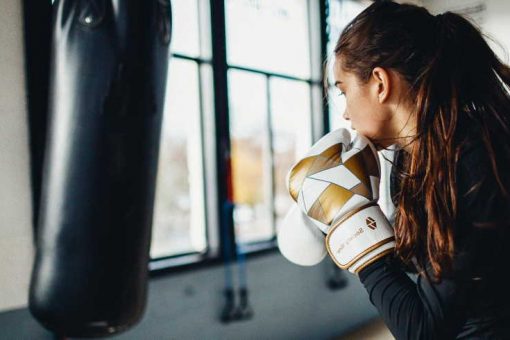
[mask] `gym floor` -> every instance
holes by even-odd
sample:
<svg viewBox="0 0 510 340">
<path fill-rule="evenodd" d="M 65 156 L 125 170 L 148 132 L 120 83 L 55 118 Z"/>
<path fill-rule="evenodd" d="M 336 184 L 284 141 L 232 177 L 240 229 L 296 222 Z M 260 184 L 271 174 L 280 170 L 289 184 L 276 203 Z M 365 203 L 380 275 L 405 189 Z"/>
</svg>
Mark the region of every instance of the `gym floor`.
<svg viewBox="0 0 510 340">
<path fill-rule="evenodd" d="M 384 323 L 381 319 L 377 319 L 373 321 L 348 334 L 337 339 L 338 340 L 357 340 L 361 339 L 368 340 L 394 340 L 394 338 Z"/>
</svg>

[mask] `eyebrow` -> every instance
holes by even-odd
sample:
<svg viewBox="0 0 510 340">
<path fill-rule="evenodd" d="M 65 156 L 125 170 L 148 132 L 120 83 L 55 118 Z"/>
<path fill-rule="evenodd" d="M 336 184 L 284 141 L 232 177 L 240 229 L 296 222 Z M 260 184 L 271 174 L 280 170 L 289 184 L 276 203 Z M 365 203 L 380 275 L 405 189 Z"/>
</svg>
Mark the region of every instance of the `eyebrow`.
<svg viewBox="0 0 510 340">
<path fill-rule="evenodd" d="M 336 86 L 343 83 L 341 82 L 343 81 L 336 81 L 334 84 L 334 86 Z"/>
</svg>

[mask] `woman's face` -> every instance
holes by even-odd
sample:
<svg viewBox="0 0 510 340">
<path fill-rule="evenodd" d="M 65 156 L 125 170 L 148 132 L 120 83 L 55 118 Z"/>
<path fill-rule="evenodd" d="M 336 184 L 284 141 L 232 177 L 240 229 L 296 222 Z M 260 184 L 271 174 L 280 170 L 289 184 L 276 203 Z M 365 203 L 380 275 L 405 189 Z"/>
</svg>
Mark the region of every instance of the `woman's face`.
<svg viewBox="0 0 510 340">
<path fill-rule="evenodd" d="M 343 69 L 341 65 L 341 60 L 338 57 L 334 65 L 335 85 L 341 92 L 341 95 L 345 96 L 346 102 L 346 107 L 343 116 L 346 120 L 350 121 L 352 129 L 365 136 L 384 147 L 391 145 L 393 143 L 376 140 L 392 137 L 391 124 L 391 113 L 389 107 L 381 99 L 384 94 L 384 88 L 378 80 L 376 75 L 372 75 L 367 84 L 362 84 L 356 75 Z"/>
</svg>

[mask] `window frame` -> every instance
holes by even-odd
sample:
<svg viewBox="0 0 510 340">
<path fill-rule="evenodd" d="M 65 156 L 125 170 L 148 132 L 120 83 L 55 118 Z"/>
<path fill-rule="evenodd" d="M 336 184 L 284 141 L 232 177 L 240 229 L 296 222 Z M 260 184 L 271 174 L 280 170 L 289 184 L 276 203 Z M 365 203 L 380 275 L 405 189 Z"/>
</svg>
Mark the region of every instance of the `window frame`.
<svg viewBox="0 0 510 340">
<path fill-rule="evenodd" d="M 268 130 L 270 142 L 272 138 L 271 119 L 271 104 L 270 81 L 272 77 L 306 83 L 310 89 L 311 128 L 312 140 L 316 140 L 329 130 L 328 104 L 325 100 L 325 91 L 322 80 L 323 66 L 321 61 L 326 60 L 328 34 L 327 21 L 329 0 L 319 0 L 318 4 L 313 0 L 307 0 L 310 45 L 312 50 L 310 55 L 311 73 L 309 79 L 276 72 L 271 72 L 248 67 L 228 64 L 227 54 L 225 0 L 221 1 L 209 0 L 210 20 L 210 33 L 212 57 L 211 61 L 213 76 L 214 108 L 213 112 L 215 131 L 215 173 L 225 175 L 218 175 L 215 183 L 206 183 L 206 186 L 215 186 L 216 195 L 214 204 L 206 203 L 209 208 L 215 206 L 216 210 L 215 217 L 206 219 L 208 250 L 202 254 L 194 252 L 174 255 L 163 258 L 151 259 L 149 266 L 151 275 L 198 268 L 224 263 L 228 259 L 236 258 L 236 252 L 240 251 L 248 258 L 265 254 L 277 252 L 276 227 L 276 217 L 273 209 L 272 220 L 274 235 L 270 239 L 240 244 L 237 244 L 233 221 L 231 216 L 226 216 L 222 212 L 229 199 L 230 173 L 230 153 L 231 147 L 229 123 L 229 107 L 228 70 L 236 70 L 261 75 L 265 77 L 268 100 Z M 209 60 L 186 56 L 172 53 L 173 57 L 182 58 L 200 63 L 209 63 Z M 274 197 L 274 176 L 271 175 L 271 197 Z M 215 240 L 213 251 L 209 251 L 209 244 L 210 240 Z M 271 156 L 270 167 L 274 173 L 274 163 Z M 230 254 L 225 254 L 225 249 L 230 249 Z M 211 200 L 212 196 L 207 196 L 207 201 Z M 229 242 L 231 246 L 226 246 L 225 242 Z M 312 33 L 317 30 L 319 35 Z M 212 217 L 209 212 L 206 217 Z M 225 231 L 224 225 L 229 226 Z"/>
</svg>

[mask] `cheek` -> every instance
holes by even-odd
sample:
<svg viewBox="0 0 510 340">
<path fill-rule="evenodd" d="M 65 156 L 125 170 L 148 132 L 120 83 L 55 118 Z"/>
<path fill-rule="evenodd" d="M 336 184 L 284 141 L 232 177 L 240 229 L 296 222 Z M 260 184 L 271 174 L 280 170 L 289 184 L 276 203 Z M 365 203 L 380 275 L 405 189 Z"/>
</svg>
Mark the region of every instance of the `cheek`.
<svg viewBox="0 0 510 340">
<path fill-rule="evenodd" d="M 358 95 L 359 96 L 352 96 L 348 98 L 346 103 L 349 116 L 352 126 L 360 133 L 368 137 L 372 135 L 376 134 L 379 126 L 378 121 L 374 118 L 373 107 L 366 98 L 366 97 Z"/>
<path fill-rule="evenodd" d="M 362 121 L 364 114 L 363 116 L 364 106 L 363 101 L 361 96 L 354 94 L 351 95 L 346 97 L 346 109 L 349 114 L 349 117 L 353 124 L 361 119 Z"/>
</svg>

